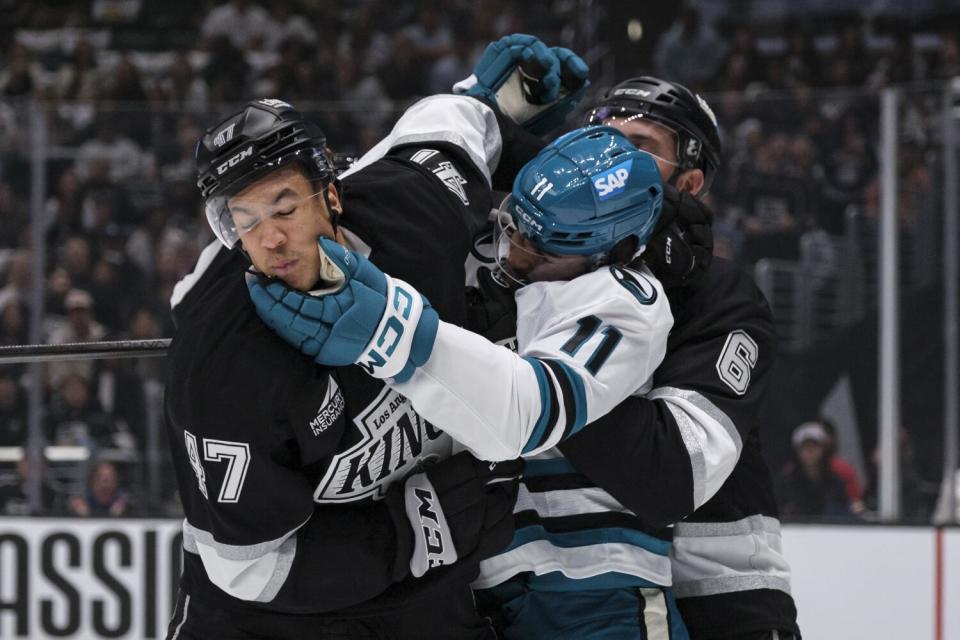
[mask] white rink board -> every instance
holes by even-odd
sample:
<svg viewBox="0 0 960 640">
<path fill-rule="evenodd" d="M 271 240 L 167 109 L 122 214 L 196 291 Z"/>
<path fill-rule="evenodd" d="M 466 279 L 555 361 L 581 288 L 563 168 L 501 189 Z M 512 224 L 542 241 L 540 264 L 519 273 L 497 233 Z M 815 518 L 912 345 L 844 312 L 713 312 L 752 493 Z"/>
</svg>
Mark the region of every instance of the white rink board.
<svg viewBox="0 0 960 640">
<path fill-rule="evenodd" d="M 944 529 L 943 544 L 944 590 L 943 596 L 944 610 L 944 640 L 960 639 L 960 528 Z"/>
<path fill-rule="evenodd" d="M 97 628 L 112 630 L 111 636 L 127 639 L 163 638 L 173 602 L 171 597 L 179 570 L 180 520 L 101 520 L 0 518 L 0 638 L 28 638 L 42 640 L 58 637 L 89 640 L 105 637 Z M 783 527 L 784 551 L 793 569 L 793 591 L 805 640 L 868 638 L 872 640 L 935 640 L 935 529 L 923 527 L 838 526 L 788 525 Z M 960 640 L 960 528 L 943 530 L 944 640 Z M 71 635 L 56 635 L 50 630 L 67 628 L 73 621 L 77 628 Z M 26 586 L 21 593 L 18 578 Z"/>
<path fill-rule="evenodd" d="M 0 518 L 0 638 L 28 638 L 37 640 L 60 637 L 91 639 L 110 637 L 130 639 L 163 638 L 174 602 L 170 590 L 175 589 L 180 570 L 180 520 L 53 519 Z"/>
<path fill-rule="evenodd" d="M 832 640 L 844 638 L 861 638 L 875 640 L 934 640 L 934 553 L 935 529 L 924 527 L 835 526 L 831 527 L 791 525 L 783 527 L 784 554 L 791 565 L 793 594 L 797 603 L 799 623 L 804 640 Z M 960 638 L 960 635 L 945 634 L 944 638 Z M 953 609 L 959 608 L 955 597 Z"/>
</svg>

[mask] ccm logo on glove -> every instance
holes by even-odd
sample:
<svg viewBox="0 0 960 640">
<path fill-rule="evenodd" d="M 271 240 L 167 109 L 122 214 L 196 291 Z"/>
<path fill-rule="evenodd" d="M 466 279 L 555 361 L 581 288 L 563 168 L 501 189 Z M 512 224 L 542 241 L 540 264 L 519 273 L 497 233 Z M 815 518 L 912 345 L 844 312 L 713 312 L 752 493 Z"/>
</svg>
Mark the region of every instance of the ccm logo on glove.
<svg viewBox="0 0 960 640">
<path fill-rule="evenodd" d="M 360 363 L 369 373 L 373 374 L 375 370 L 384 366 L 389 358 L 393 355 L 405 331 L 405 321 L 409 321 L 411 309 L 414 303 L 414 299 L 411 293 L 399 286 L 393 286 L 394 290 L 391 303 L 385 311 L 385 317 L 381 322 L 380 330 L 372 346 L 365 355 L 367 361 Z"/>
</svg>

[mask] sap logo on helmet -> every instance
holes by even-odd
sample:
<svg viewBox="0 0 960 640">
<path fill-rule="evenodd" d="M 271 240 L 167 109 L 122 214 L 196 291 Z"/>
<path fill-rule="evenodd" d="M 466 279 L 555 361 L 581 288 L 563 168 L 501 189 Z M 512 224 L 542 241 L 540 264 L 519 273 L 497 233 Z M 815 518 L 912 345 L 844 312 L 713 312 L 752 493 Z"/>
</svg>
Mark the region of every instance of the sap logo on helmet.
<svg viewBox="0 0 960 640">
<path fill-rule="evenodd" d="M 622 88 L 614 91 L 614 95 L 638 95 L 644 97 L 649 97 L 652 92 L 648 90 L 645 90 L 637 88 Z"/>
<path fill-rule="evenodd" d="M 522 221 L 523 225 L 533 229 L 538 233 L 543 231 L 543 225 L 540 223 L 532 216 L 528 213 L 519 205 L 514 205 L 514 214 Z"/>
<path fill-rule="evenodd" d="M 629 160 L 618 165 L 599 174 L 593 178 L 593 183 L 601 201 L 606 200 L 624 191 L 629 177 L 631 161 Z"/>
<path fill-rule="evenodd" d="M 252 155 L 253 146 L 251 145 L 226 161 L 217 167 L 217 171 L 218 175 L 222 175 L 226 171 L 240 162 L 245 158 Z"/>
<path fill-rule="evenodd" d="M 697 94 L 694 94 L 699 104 L 703 111 L 707 114 L 715 128 L 718 127 L 718 122 L 716 117 L 714 113 L 705 100 Z"/>
<path fill-rule="evenodd" d="M 233 138 L 233 134 L 236 125 L 236 121 L 220 131 L 213 140 L 215 147 L 221 147 Z"/>
<path fill-rule="evenodd" d="M 288 108 L 292 109 L 293 107 L 288 103 L 278 99 L 262 99 L 257 102 L 263 105 L 277 109 L 284 108 Z"/>
</svg>

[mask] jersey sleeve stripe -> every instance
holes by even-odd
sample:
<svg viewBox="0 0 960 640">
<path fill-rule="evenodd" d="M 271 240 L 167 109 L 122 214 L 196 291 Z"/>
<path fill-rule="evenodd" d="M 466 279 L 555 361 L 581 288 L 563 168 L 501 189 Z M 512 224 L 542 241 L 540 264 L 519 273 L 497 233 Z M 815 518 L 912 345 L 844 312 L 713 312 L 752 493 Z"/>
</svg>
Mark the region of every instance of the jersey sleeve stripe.
<svg viewBox="0 0 960 640">
<path fill-rule="evenodd" d="M 697 392 L 670 387 L 659 387 L 647 395 L 649 399 L 663 401 L 676 423 L 690 459 L 693 484 L 693 505 L 698 508 L 714 495 L 732 471 L 742 451 L 742 440 L 731 419 L 706 398 Z"/>
<path fill-rule="evenodd" d="M 529 363 L 533 369 L 538 383 L 540 398 L 541 413 L 527 442 L 522 451 L 525 454 L 535 449 L 541 442 L 554 428 L 559 412 L 558 401 L 555 389 L 549 381 L 549 375 L 544 364 L 538 359 L 530 357 L 522 358 Z"/>
<path fill-rule="evenodd" d="M 723 427 L 735 444 L 738 456 L 742 451 L 743 445 L 741 436 L 737 427 L 731 418 L 706 397 L 695 391 L 673 387 L 659 387 L 652 390 L 647 397 L 651 399 L 668 398 L 676 398 L 685 400 L 700 409 Z"/>
<path fill-rule="evenodd" d="M 579 431 L 586 424 L 587 418 L 587 406 L 585 386 L 581 375 L 575 371 L 568 365 L 562 361 L 556 360 L 555 362 L 563 372 L 572 389 L 575 410 L 575 418 L 571 421 L 568 420 L 563 438 L 569 437 Z"/>
<path fill-rule="evenodd" d="M 576 422 L 577 414 L 577 407 L 572 383 L 569 377 L 563 369 L 560 362 L 552 359 L 542 359 L 543 364 L 547 366 L 551 371 L 559 387 L 564 406 L 565 419 L 564 424 L 564 432 L 560 439 L 561 441 L 570 435 L 570 430 Z"/>
</svg>

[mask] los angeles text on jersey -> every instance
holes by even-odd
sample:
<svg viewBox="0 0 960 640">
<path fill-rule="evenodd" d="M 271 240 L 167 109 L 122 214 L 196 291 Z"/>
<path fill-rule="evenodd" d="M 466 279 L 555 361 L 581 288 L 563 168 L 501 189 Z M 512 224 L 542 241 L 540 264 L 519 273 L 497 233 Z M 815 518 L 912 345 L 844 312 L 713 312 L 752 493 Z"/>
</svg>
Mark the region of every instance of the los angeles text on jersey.
<svg viewBox="0 0 960 640">
<path fill-rule="evenodd" d="M 386 489 L 393 481 L 404 477 L 421 463 L 437 458 L 446 458 L 451 452 L 451 441 L 447 436 L 417 414 L 407 398 L 388 388 L 384 388 L 371 403 L 354 418 L 353 423 L 361 437 L 355 445 L 335 455 L 314 494 L 315 502 L 341 502 L 382 498 Z"/>
<path fill-rule="evenodd" d="M 65 520 L 41 518 L 4 518 L 0 527 L 0 638 L 106 637 L 135 639 L 162 638 L 176 602 L 176 589 L 182 564 L 181 526 L 178 520 Z"/>
</svg>

